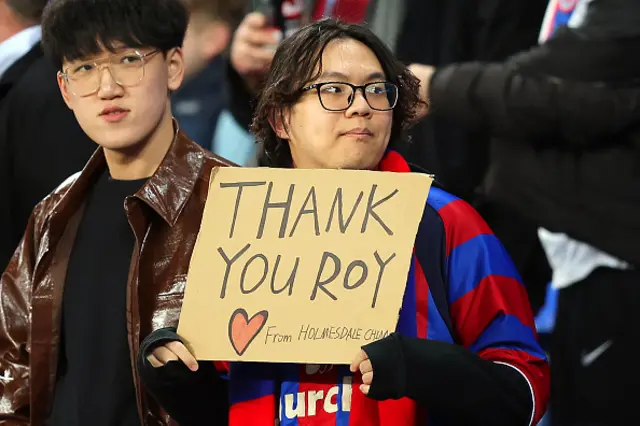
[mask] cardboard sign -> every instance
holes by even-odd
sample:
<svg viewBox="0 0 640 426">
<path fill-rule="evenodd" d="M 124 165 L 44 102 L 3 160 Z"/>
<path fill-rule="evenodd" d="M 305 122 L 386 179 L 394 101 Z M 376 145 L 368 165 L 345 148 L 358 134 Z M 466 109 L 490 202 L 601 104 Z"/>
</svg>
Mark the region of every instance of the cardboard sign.
<svg viewBox="0 0 640 426">
<path fill-rule="evenodd" d="M 304 170 L 253 168 L 220 168 L 213 171 L 208 197 L 200 230 L 190 266 L 178 331 L 198 360 L 214 360 L 341 364 L 350 363 L 361 346 L 384 337 L 395 330 L 403 296 L 416 235 L 432 180 L 430 176 L 420 174 L 341 170 Z"/>
</svg>

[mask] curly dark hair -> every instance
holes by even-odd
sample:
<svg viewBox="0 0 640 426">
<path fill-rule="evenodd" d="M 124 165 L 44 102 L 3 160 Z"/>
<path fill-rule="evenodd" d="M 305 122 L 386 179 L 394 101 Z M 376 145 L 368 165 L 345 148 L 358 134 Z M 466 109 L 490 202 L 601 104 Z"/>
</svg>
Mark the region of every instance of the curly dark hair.
<svg viewBox="0 0 640 426">
<path fill-rule="evenodd" d="M 322 71 L 322 58 L 325 48 L 331 41 L 341 39 L 351 39 L 359 41 L 371 49 L 379 61 L 388 81 L 396 84 L 400 90 L 397 104 L 393 111 L 393 120 L 389 146 L 392 147 L 404 137 L 416 115 L 417 109 L 423 103 L 419 96 L 419 81 L 404 64 L 397 60 L 386 44 L 365 26 L 356 24 L 348 24 L 332 19 L 327 18 L 304 27 L 282 42 L 275 55 L 263 90 L 260 94 L 251 129 L 260 145 L 259 164 L 263 166 L 286 168 L 292 166 L 292 158 L 288 143 L 277 136 L 271 125 L 278 113 L 284 123 L 285 114 L 301 97 L 301 88 L 321 75 Z"/>
</svg>

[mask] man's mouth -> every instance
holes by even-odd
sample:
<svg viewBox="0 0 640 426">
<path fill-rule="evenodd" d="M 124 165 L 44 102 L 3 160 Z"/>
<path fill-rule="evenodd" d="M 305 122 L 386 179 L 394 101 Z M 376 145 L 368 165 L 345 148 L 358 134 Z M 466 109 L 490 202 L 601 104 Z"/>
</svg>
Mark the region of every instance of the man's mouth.
<svg viewBox="0 0 640 426">
<path fill-rule="evenodd" d="M 117 107 L 108 107 L 103 110 L 100 114 L 101 116 L 110 115 L 118 115 L 130 111 L 128 110 L 123 108 Z"/>
</svg>

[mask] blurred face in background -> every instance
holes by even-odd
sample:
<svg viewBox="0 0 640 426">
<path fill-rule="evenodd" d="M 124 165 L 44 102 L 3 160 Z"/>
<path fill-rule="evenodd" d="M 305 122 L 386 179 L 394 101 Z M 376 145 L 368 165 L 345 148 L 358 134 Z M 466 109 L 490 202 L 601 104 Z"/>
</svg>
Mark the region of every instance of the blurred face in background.
<svg viewBox="0 0 640 426">
<path fill-rule="evenodd" d="M 210 14 L 203 11 L 192 12 L 183 45 L 183 49 L 185 68 L 185 79 L 189 79 L 193 77 L 203 70 L 215 57 L 219 55 L 228 47 L 231 37 L 231 27 L 225 22 L 216 18 Z"/>
<path fill-rule="evenodd" d="M 328 44 L 323 52 L 320 77 L 306 84 L 306 88 L 319 84 L 327 83 L 319 88 L 323 102 L 319 99 L 317 86 L 304 91 L 300 99 L 285 115 L 286 121 L 275 126 L 275 131 L 281 139 L 288 140 L 294 164 L 298 168 L 361 169 L 373 169 L 378 165 L 389 143 L 392 126 L 392 110 L 380 111 L 371 107 L 384 107 L 389 94 L 384 92 L 386 77 L 379 61 L 374 52 L 361 42 L 351 39 L 335 39 Z M 357 89 L 354 94 L 349 86 L 339 83 L 348 83 L 358 86 L 368 85 L 366 97 L 363 89 Z M 352 96 L 352 104 L 343 111 L 330 111 L 325 108 L 338 109 L 347 105 Z"/>
</svg>

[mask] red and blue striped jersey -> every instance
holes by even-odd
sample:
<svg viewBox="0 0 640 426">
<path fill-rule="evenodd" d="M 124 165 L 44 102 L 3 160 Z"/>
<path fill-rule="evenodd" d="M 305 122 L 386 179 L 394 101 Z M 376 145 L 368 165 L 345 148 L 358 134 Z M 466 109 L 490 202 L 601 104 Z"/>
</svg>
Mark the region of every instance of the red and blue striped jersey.
<svg viewBox="0 0 640 426">
<path fill-rule="evenodd" d="M 520 372 L 530 385 L 533 402 L 531 424 L 535 424 L 545 412 L 549 391 L 549 377 L 546 356 L 537 341 L 533 317 L 525 288 L 515 267 L 502 245 L 477 212 L 467 203 L 439 188 L 431 187 L 416 239 L 430 255 L 414 254 L 408 277 L 397 329 L 399 333 L 408 336 L 454 343 L 464 346 L 485 359 L 508 365 Z M 347 366 L 332 366 L 276 364 L 230 363 L 231 426 L 272 426 L 276 417 L 282 426 L 437 426 L 415 403 L 407 398 L 380 402 L 365 398 L 355 382 L 360 379 L 351 375 Z M 436 289 L 445 292 L 453 331 L 451 332 L 437 306 L 433 295 Z"/>
</svg>

